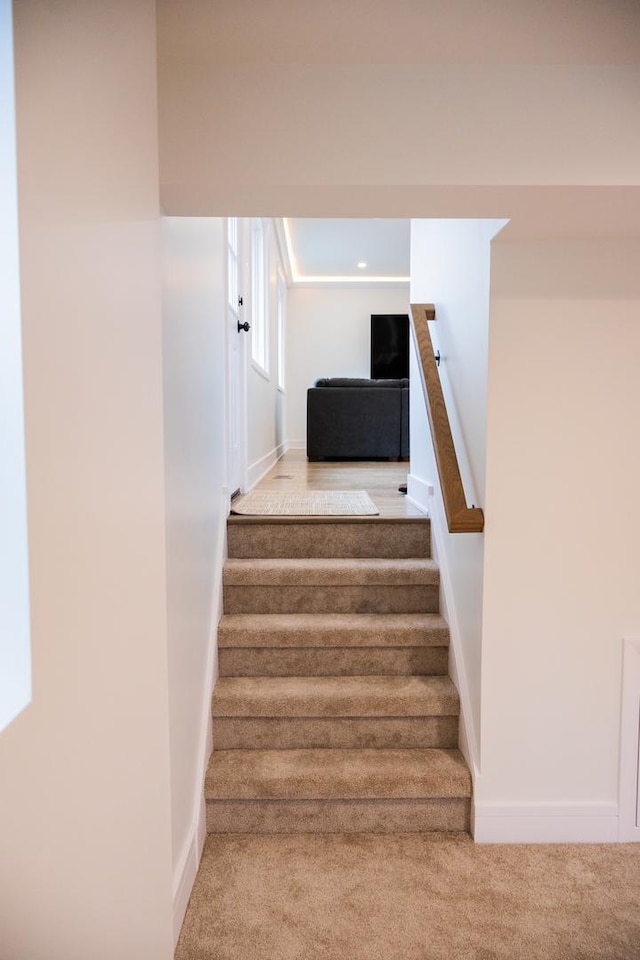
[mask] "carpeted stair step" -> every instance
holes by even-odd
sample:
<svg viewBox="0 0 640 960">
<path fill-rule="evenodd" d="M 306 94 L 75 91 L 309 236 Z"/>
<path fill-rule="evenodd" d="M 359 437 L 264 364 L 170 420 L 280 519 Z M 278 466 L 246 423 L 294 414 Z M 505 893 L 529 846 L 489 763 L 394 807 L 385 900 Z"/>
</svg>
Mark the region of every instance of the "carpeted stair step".
<svg viewBox="0 0 640 960">
<path fill-rule="evenodd" d="M 437 715 L 413 717 L 309 717 L 213 717 L 213 737 L 216 748 L 242 750 L 255 748 L 270 749 L 339 748 L 452 748 L 458 746 L 458 715 Z"/>
<path fill-rule="evenodd" d="M 471 783 L 469 772 L 458 749 L 459 696 L 447 673 L 449 627 L 438 613 L 439 571 L 430 556 L 429 518 L 313 517 L 244 517 L 230 517 L 228 527 L 229 558 L 223 574 L 224 614 L 218 632 L 219 674 L 212 702 L 214 748 L 205 784 L 208 831 L 241 833 L 469 831 Z"/>
<path fill-rule="evenodd" d="M 298 676 L 408 675 L 443 675 L 447 673 L 448 659 L 448 650 L 447 646 L 433 647 L 423 647 L 323 648 L 237 648 L 219 649 L 219 675 L 223 677 Z"/>
<path fill-rule="evenodd" d="M 471 786 L 469 772 L 459 751 L 434 749 L 400 750 L 369 749 L 357 750 L 280 750 L 213 751 L 206 778 L 207 823 L 209 832 L 382 832 L 468 829 Z"/>
<path fill-rule="evenodd" d="M 329 558 L 338 556 L 345 558 L 406 558 L 430 556 L 430 521 L 428 517 L 400 518 L 366 517 L 307 517 L 303 518 L 230 516 L 227 531 L 229 558 Z"/>
<path fill-rule="evenodd" d="M 449 633 L 447 624 L 438 613 L 385 615 L 381 614 L 243 614 L 223 616 L 218 629 L 219 676 L 406 675 L 446 674 L 447 670 Z"/>
<path fill-rule="evenodd" d="M 310 749 L 306 750 L 278 750 L 214 751 L 208 767 L 205 788 L 206 799 L 280 800 L 323 799 L 422 799 L 470 797 L 470 778 L 468 769 L 459 750 L 424 749 L 406 750 L 363 749 L 359 750 Z"/>
<path fill-rule="evenodd" d="M 448 644 L 449 634 L 448 625 L 441 615 L 436 613 L 396 614 L 262 614 L 224 615 L 219 623 L 218 647 L 391 647 L 438 646 Z"/>
<path fill-rule="evenodd" d="M 452 747 L 457 745 L 459 702 L 457 691 L 449 678 L 442 676 L 334 676 L 298 677 L 220 678 L 216 684 L 212 704 L 214 745 L 216 749 L 245 749 L 256 747 L 265 749 L 344 748 L 398 748 Z"/>
<path fill-rule="evenodd" d="M 221 678 L 216 685 L 212 703 L 213 716 L 284 716 L 288 717 L 311 716 L 319 717 L 451 715 L 459 713 L 459 698 L 455 687 L 448 677 L 369 676 L 361 677 Z"/>
<path fill-rule="evenodd" d="M 282 558 L 278 559 L 231 559 L 226 562 L 223 576 L 225 613 L 414 613 L 437 612 L 439 599 L 439 572 L 436 564 L 429 558 L 397 559 L 300 559 Z"/>
</svg>

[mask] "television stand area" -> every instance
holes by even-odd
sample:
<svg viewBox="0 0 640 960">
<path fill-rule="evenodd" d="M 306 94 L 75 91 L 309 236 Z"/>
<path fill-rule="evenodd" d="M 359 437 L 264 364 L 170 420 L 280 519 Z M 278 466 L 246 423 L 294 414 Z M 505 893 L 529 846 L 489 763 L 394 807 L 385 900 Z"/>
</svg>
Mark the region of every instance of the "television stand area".
<svg viewBox="0 0 640 960">
<path fill-rule="evenodd" d="M 307 392 L 307 456 L 309 460 L 335 459 L 340 460 L 373 460 L 377 459 L 404 460 L 409 458 L 409 380 L 405 378 L 392 379 L 320 378 Z"/>
</svg>

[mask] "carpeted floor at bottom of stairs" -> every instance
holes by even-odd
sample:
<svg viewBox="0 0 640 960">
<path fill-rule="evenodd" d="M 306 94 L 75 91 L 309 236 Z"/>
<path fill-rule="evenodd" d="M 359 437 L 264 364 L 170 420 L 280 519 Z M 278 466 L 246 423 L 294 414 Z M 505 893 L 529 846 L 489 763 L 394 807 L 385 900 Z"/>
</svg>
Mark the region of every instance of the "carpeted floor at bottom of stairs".
<svg viewBox="0 0 640 960">
<path fill-rule="evenodd" d="M 177 949 L 176 960 L 524 960 L 638 960 L 640 956 L 640 844 L 608 845 L 475 845 L 466 835 L 234 835 L 209 836 Z"/>
</svg>

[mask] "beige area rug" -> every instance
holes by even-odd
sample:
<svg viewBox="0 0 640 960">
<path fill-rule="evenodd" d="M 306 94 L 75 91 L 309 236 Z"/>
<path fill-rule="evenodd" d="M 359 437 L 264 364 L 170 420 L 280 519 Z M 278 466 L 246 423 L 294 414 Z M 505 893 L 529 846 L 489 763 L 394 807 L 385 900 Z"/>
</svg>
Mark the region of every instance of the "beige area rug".
<svg viewBox="0 0 640 960">
<path fill-rule="evenodd" d="M 468 837 L 410 834 L 390 836 L 338 835 L 212 835 L 208 839 L 176 953 L 176 960 L 638 960 L 640 956 L 640 844 L 590 845 L 475 845 Z"/>
<path fill-rule="evenodd" d="M 289 492 L 270 492 L 254 491 L 233 501 L 231 505 L 231 513 L 240 515 L 275 516 L 370 516 L 379 514 L 379 510 L 365 491 L 323 491 Z"/>
</svg>

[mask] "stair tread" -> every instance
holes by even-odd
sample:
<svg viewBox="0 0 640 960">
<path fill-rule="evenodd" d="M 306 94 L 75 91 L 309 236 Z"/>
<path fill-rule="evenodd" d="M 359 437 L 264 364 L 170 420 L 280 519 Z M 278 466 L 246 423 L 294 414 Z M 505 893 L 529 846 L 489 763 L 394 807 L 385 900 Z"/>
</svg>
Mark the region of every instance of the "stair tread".
<svg viewBox="0 0 640 960">
<path fill-rule="evenodd" d="M 427 558 L 348 558 L 321 558 L 235 559 L 226 560 L 223 573 L 223 581 L 226 586 L 287 585 L 303 586 L 308 585 L 340 586 L 381 584 L 406 586 L 438 583 L 439 571 L 436 562 Z"/>
<path fill-rule="evenodd" d="M 216 685 L 212 703 L 213 716 L 290 717 L 344 717 L 457 715 L 459 711 L 458 691 L 447 676 L 313 676 L 309 677 L 244 677 L 220 678 Z"/>
<path fill-rule="evenodd" d="M 471 777 L 462 755 L 457 749 L 317 749 L 295 750 L 214 750 L 208 768 L 204 793 L 208 800 L 276 800 L 319 799 L 347 800 L 352 799 L 391 799 L 468 798 L 471 794 Z"/>
<path fill-rule="evenodd" d="M 218 642 L 220 648 L 247 647 L 403 647 L 448 646 L 450 629 L 440 614 L 299 614 L 225 614 L 219 623 Z"/>
</svg>

